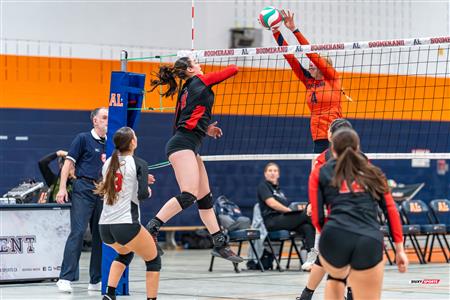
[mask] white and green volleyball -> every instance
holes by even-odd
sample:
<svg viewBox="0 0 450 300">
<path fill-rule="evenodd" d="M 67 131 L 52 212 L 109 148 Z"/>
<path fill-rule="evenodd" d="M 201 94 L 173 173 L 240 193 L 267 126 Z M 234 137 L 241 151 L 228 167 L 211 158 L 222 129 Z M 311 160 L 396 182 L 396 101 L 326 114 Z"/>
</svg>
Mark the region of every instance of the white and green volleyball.
<svg viewBox="0 0 450 300">
<path fill-rule="evenodd" d="M 275 8 L 270 6 L 267 7 L 266 7 L 260 12 L 258 20 L 261 24 L 261 25 L 267 29 L 277 28 L 282 24 L 283 18 L 282 14 Z"/>
</svg>

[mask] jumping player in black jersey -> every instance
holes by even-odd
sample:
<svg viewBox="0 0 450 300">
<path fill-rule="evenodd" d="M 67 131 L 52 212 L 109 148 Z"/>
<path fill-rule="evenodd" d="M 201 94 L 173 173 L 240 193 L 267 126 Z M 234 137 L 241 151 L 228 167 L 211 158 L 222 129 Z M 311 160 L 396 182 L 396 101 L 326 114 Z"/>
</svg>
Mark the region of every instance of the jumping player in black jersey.
<svg viewBox="0 0 450 300">
<path fill-rule="evenodd" d="M 344 288 L 348 276 L 352 289 L 354 299 L 380 299 L 384 269 L 383 252 L 383 238 L 377 218 L 377 206 L 381 207 L 389 221 L 390 232 L 395 243 L 396 251 L 396 263 L 400 272 L 406 272 L 408 260 L 403 248 L 403 236 L 399 215 L 387 185 L 386 178 L 380 169 L 372 165 L 359 151 L 359 138 L 355 130 L 344 128 L 337 131 L 332 137 L 331 150 L 336 159 L 332 159 L 321 167 L 315 168 L 310 177 L 309 188 L 309 197 L 312 208 L 312 215 L 313 223 L 321 235 L 319 243 L 320 261 L 325 270 L 329 274 L 324 299 L 344 299 Z M 324 210 L 324 204 L 332 210 L 326 220 Z"/>
<path fill-rule="evenodd" d="M 174 171 L 181 193 L 168 201 L 146 227 L 155 239 L 162 225 L 178 213 L 196 203 L 198 207 L 200 216 L 212 237 L 214 245 L 212 254 L 229 260 L 236 263 L 243 262 L 242 258 L 234 253 L 227 244 L 225 235 L 221 231 L 213 207 L 213 200 L 205 167 L 199 153 L 203 138 L 207 135 L 214 138 L 222 137 L 222 130 L 216 126 L 217 122 L 210 124 L 212 115 L 212 109 L 214 102 L 214 94 L 211 87 L 233 76 L 238 72 L 238 68 L 232 65 L 220 71 L 207 74 L 203 74 L 200 66 L 194 59 L 187 57 L 182 57 L 175 62 L 174 66 L 162 66 L 157 75 L 157 79 L 151 81 L 152 90 L 161 85 L 168 85 L 168 89 L 161 96 L 170 97 L 178 93 L 174 126 L 174 134 L 166 145 L 166 153 Z M 177 79 L 186 81 L 180 88 L 177 83 Z"/>
<path fill-rule="evenodd" d="M 146 287 L 148 300 L 156 300 L 161 266 L 161 261 L 153 238 L 144 227 L 140 224 L 139 201 L 149 198 L 151 191 L 148 184 L 153 182 L 153 177 L 148 174 L 148 164 L 143 160 L 133 155 L 137 145 L 137 139 L 133 130 L 128 127 L 121 127 L 114 135 L 113 140 L 115 147 L 113 154 L 105 163 L 102 169 L 103 181 L 97 185 L 95 193 L 102 195 L 104 203 L 99 222 L 100 235 L 103 242 L 114 249 L 118 254 L 111 265 L 106 293 L 102 300 L 116 300 L 115 294 L 118 283 L 125 269 L 131 262 L 136 252 L 146 263 Z"/>
</svg>

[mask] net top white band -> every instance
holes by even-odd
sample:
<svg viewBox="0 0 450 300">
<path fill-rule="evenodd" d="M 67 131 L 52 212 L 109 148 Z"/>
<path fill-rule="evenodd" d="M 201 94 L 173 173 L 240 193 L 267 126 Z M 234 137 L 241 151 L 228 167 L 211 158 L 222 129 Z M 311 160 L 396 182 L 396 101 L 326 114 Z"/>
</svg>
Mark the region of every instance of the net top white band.
<svg viewBox="0 0 450 300">
<path fill-rule="evenodd" d="M 281 46 L 273 47 L 247 48 L 227 49 L 203 50 L 192 51 L 188 50 L 182 50 L 177 52 L 177 57 L 182 57 L 189 56 L 197 58 L 222 57 L 240 57 L 279 54 L 285 54 L 308 53 L 322 51 L 330 51 L 353 50 L 378 48 L 409 47 L 417 47 L 425 45 L 429 45 L 450 44 L 450 36 L 446 36 L 442 37 L 433 37 L 423 38 L 403 39 L 387 40 L 339 43 L 322 44 L 300 45 Z"/>
<path fill-rule="evenodd" d="M 273 160 L 311 160 L 316 158 L 319 154 L 250 154 L 246 155 L 212 155 L 202 156 L 203 161 L 247 161 L 262 160 L 266 161 Z M 364 153 L 370 160 L 382 160 L 393 159 L 397 160 L 424 159 L 430 159 L 434 160 L 439 159 L 450 159 L 450 153 L 439 153 L 420 152 L 416 153 Z"/>
</svg>

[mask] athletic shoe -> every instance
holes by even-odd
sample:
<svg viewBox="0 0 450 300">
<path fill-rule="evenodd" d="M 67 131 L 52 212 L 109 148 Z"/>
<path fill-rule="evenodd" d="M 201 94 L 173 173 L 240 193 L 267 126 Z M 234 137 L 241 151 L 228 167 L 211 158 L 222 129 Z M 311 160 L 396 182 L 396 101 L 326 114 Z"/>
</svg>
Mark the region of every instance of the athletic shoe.
<svg viewBox="0 0 450 300">
<path fill-rule="evenodd" d="M 312 297 L 314 293 L 314 291 L 310 291 L 306 290 L 306 287 L 302 292 L 300 296 L 295 299 L 298 300 L 312 300 Z"/>
<path fill-rule="evenodd" d="M 99 283 L 93 284 L 89 283 L 88 286 L 88 291 L 101 291 L 101 286 L 102 288 L 101 282 L 97 282 Z"/>
<path fill-rule="evenodd" d="M 353 300 L 352 291 L 350 287 L 347 287 L 347 295 L 346 300 Z"/>
<path fill-rule="evenodd" d="M 56 284 L 60 292 L 71 293 L 73 292 L 72 285 L 71 287 L 71 282 L 67 280 L 61 279 L 59 279 Z"/>
<path fill-rule="evenodd" d="M 302 270 L 306 271 L 310 271 L 312 267 L 315 262 L 318 255 L 318 250 L 314 248 L 312 248 L 310 252 L 307 254 L 307 258 L 305 263 L 302 266 Z"/>
<path fill-rule="evenodd" d="M 240 263 L 244 261 L 245 260 L 241 257 L 237 255 L 231 250 L 229 246 L 223 246 L 221 247 L 214 247 L 211 253 L 212 255 L 216 257 L 220 257 L 230 261 L 234 263 Z"/>
<path fill-rule="evenodd" d="M 116 300 L 116 296 L 114 295 L 115 296 L 104 295 L 102 299 L 103 300 Z"/>
</svg>

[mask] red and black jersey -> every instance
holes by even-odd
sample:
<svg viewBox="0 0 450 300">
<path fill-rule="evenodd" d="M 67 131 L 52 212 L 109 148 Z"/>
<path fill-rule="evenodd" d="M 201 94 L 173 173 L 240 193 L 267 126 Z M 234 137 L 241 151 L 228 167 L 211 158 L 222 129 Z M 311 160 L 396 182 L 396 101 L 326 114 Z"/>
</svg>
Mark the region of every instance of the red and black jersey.
<svg viewBox="0 0 450 300">
<path fill-rule="evenodd" d="M 319 154 L 314 161 L 313 168 L 314 169 L 322 166 L 323 165 L 332 158 L 333 158 L 330 149 L 326 149 L 326 150 Z"/>
<path fill-rule="evenodd" d="M 336 163 L 336 159 L 331 159 L 323 166 L 314 168 L 310 176 L 309 183 L 309 200 L 312 206 L 312 221 L 317 230 L 320 232 L 325 223 L 324 205 L 330 208 L 330 213 L 327 218 L 326 226 L 335 227 L 362 235 L 367 236 L 383 241 L 383 236 L 380 230 L 380 225 L 377 218 L 378 206 L 379 205 L 387 217 L 391 235 L 397 244 L 403 240 L 402 228 L 399 215 L 392 197 L 390 193 L 385 193 L 380 201 L 373 198 L 371 194 L 354 181 L 350 189 L 344 181 L 339 189 L 335 187 L 331 186 L 331 181 L 334 176 L 334 171 Z"/>
<path fill-rule="evenodd" d="M 316 168 L 320 167 L 333 158 L 333 156 L 331 150 L 328 148 L 317 156 L 314 161 L 313 165 L 313 169 Z M 368 157 L 362 152 L 359 153 L 366 158 L 369 161 Z"/>
<path fill-rule="evenodd" d="M 309 71 L 304 68 L 292 53 L 283 55 L 299 80 L 303 83 L 306 88 L 306 100 L 311 113 L 310 128 L 313 141 L 327 138 L 327 131 L 332 121 L 338 118 L 342 118 L 341 97 L 342 92 L 341 81 L 338 73 L 326 60 L 316 53 L 306 54 L 313 64 L 320 70 L 323 75 L 323 79 L 317 80 L 312 77 Z M 293 32 L 298 41 L 302 45 L 309 45 L 308 41 L 301 33 L 298 29 Z M 274 37 L 279 46 L 284 46 L 288 45 L 284 38 L 280 32 L 275 32 Z"/>
<path fill-rule="evenodd" d="M 196 75 L 188 79 L 184 84 L 179 93 L 176 108 L 174 127 L 174 131 L 180 128 L 183 128 L 196 133 L 202 137 L 206 135 L 207 128 L 210 122 L 212 115 L 212 109 L 214 102 L 214 93 L 211 89 L 213 85 L 217 84 L 235 75 L 238 71 L 237 66 L 232 65 L 218 72 L 212 72 L 205 75 Z"/>
</svg>

